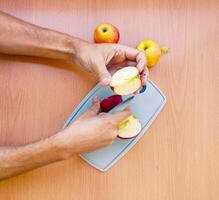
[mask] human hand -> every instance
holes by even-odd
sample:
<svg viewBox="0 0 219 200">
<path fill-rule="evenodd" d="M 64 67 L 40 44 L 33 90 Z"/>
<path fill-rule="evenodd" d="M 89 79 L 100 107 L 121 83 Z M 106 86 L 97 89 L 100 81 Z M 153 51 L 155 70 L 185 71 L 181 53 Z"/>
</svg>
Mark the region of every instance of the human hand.
<svg viewBox="0 0 219 200">
<path fill-rule="evenodd" d="M 81 66 L 82 66 L 87 70 L 94 73 L 98 78 L 101 84 L 106 86 L 110 84 L 111 78 L 111 74 L 112 74 L 119 69 L 126 66 L 136 66 L 139 70 L 141 77 L 142 85 L 146 84 L 149 73 L 148 69 L 146 66 L 147 61 L 144 53 L 136 49 L 121 45 L 117 44 L 94 44 L 82 41 L 78 46 L 76 50 L 75 62 Z"/>
<path fill-rule="evenodd" d="M 100 108 L 100 102 L 99 98 L 95 97 L 93 104 L 88 111 L 87 111 L 78 118 L 70 125 L 64 130 L 57 134 L 56 138 L 58 149 L 61 149 L 61 154 L 65 157 L 69 157 L 76 153 L 87 152 L 106 146 L 112 143 L 117 135 L 117 126 L 119 122 L 131 115 L 130 111 L 127 110 L 111 114 L 105 114 L 103 113 L 97 114 Z"/>
</svg>

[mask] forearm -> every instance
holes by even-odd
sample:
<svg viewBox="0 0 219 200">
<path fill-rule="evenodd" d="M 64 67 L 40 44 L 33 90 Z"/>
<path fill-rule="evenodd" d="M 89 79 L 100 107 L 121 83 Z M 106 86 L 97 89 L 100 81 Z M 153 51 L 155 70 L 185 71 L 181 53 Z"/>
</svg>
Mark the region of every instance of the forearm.
<svg viewBox="0 0 219 200">
<path fill-rule="evenodd" d="M 43 57 L 61 59 L 69 59 L 73 58 L 75 53 L 76 49 L 80 42 L 80 40 L 69 35 L 44 28 L 37 26 L 31 24 L 11 16 L 4 13 L 0 11 L 0 53 L 15 55 L 23 55 Z"/>
<path fill-rule="evenodd" d="M 56 135 L 55 135 L 43 140 L 32 144 L 24 145 L 26 146 L 14 147 L 0 147 L 0 180 L 3 179 L 20 174 L 27 171 L 40 167 L 47 164 L 61 160 L 66 157 L 62 157 L 61 149 L 59 149 L 59 146 Z"/>
</svg>

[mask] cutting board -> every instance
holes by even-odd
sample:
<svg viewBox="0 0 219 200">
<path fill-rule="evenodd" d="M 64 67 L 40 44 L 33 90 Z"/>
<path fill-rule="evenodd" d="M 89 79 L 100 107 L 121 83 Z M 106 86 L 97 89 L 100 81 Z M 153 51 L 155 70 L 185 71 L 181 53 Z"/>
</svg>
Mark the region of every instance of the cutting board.
<svg viewBox="0 0 219 200">
<path fill-rule="evenodd" d="M 146 132 L 146 131 L 154 121 L 162 109 L 166 102 L 166 97 L 156 85 L 150 80 L 148 80 L 147 87 L 146 91 L 140 94 L 136 95 L 134 99 L 131 101 L 129 106 L 132 112 L 140 121 L 142 125 L 142 129 L 139 135 L 134 138 L 130 139 L 124 139 L 116 138 L 112 144 L 108 146 L 89 153 L 85 153 L 80 155 L 82 159 L 83 159 L 87 162 L 92 166 L 101 171 L 106 171 L 120 160 L 139 140 Z M 102 99 L 115 94 L 109 87 L 104 87 L 99 84 L 97 84 L 87 95 L 76 108 L 66 122 L 64 128 L 68 126 L 73 121 L 82 113 L 84 112 L 91 106 L 93 97 L 97 96 Z"/>
</svg>

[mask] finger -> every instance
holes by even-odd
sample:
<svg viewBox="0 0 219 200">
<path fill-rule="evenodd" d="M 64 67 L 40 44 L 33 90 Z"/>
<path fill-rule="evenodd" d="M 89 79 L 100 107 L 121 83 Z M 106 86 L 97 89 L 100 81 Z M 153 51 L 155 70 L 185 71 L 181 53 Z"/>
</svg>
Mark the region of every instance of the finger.
<svg viewBox="0 0 219 200">
<path fill-rule="evenodd" d="M 122 67 L 132 66 L 136 66 L 136 62 L 132 61 L 124 61 L 124 62 L 116 64 L 113 64 L 108 67 L 108 69 L 111 75 L 112 74 L 113 74 L 120 69 L 124 68 Z"/>
<path fill-rule="evenodd" d="M 93 103 L 91 107 L 88 109 L 88 113 L 92 115 L 95 115 L 99 112 L 100 108 L 100 100 L 96 95 L 93 99 Z"/>
<path fill-rule="evenodd" d="M 141 73 L 145 68 L 147 63 L 145 53 L 141 51 L 140 50 L 136 58 L 137 65 L 136 66 L 139 70 Z"/>
<path fill-rule="evenodd" d="M 141 73 L 146 65 L 146 58 L 144 53 L 143 52 L 133 48 L 128 47 L 124 47 L 125 52 L 126 54 L 126 58 L 133 61 L 136 61 L 137 65 L 136 66 L 139 70 Z"/>
<path fill-rule="evenodd" d="M 147 77 L 144 75 L 143 75 L 140 77 L 141 79 L 142 86 L 146 85 L 147 81 Z"/>
<path fill-rule="evenodd" d="M 124 66 L 136 66 L 137 65 L 136 61 L 126 61 L 125 63 L 126 65 Z"/>
<path fill-rule="evenodd" d="M 112 68 L 121 68 L 129 66 L 135 66 L 138 64 L 134 61 L 126 60 L 120 63 L 113 63 L 108 65 L 108 69 L 110 70 Z"/>
<path fill-rule="evenodd" d="M 105 86 L 109 85 L 109 84 L 111 80 L 111 76 L 107 69 L 105 64 L 104 61 L 98 61 L 100 62 L 96 63 L 96 67 L 95 70 L 97 73 L 100 83 L 100 84 Z"/>
<path fill-rule="evenodd" d="M 147 82 L 147 81 L 149 74 L 148 68 L 146 67 L 142 72 L 140 76 L 142 84 L 142 86 L 146 84 Z"/>
<path fill-rule="evenodd" d="M 136 58 L 138 54 L 140 51 L 134 48 L 129 47 L 125 46 L 123 46 L 124 52 L 125 50 L 125 55 L 127 59 L 132 61 L 136 61 Z"/>
<path fill-rule="evenodd" d="M 120 122 L 125 119 L 131 115 L 133 114 L 128 110 L 124 110 L 124 111 L 117 112 L 110 115 L 110 116 L 113 120 L 116 125 Z"/>
</svg>

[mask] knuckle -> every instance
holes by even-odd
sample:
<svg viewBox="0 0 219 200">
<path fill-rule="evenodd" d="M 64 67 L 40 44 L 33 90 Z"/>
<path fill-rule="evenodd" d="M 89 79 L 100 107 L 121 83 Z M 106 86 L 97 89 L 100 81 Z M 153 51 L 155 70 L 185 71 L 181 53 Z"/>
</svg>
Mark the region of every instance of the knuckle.
<svg viewBox="0 0 219 200">
<path fill-rule="evenodd" d="M 109 117 L 106 123 L 107 127 L 113 127 L 114 125 L 114 121 L 111 119 Z"/>
<path fill-rule="evenodd" d="M 139 51 L 139 55 L 140 57 L 144 57 L 145 59 L 145 53 L 143 51 Z"/>
<path fill-rule="evenodd" d="M 104 123 L 107 128 L 113 127 L 114 126 L 114 122 L 113 118 L 108 115 L 103 115 L 102 118 L 104 119 L 105 123 Z"/>
<path fill-rule="evenodd" d="M 108 117 L 106 113 L 100 113 L 99 116 L 105 125 L 107 123 L 108 119 Z"/>
<path fill-rule="evenodd" d="M 140 59 L 144 62 L 146 62 L 146 58 L 147 59 L 144 52 L 142 51 L 140 51 L 138 55 L 139 56 L 139 60 Z"/>
</svg>

